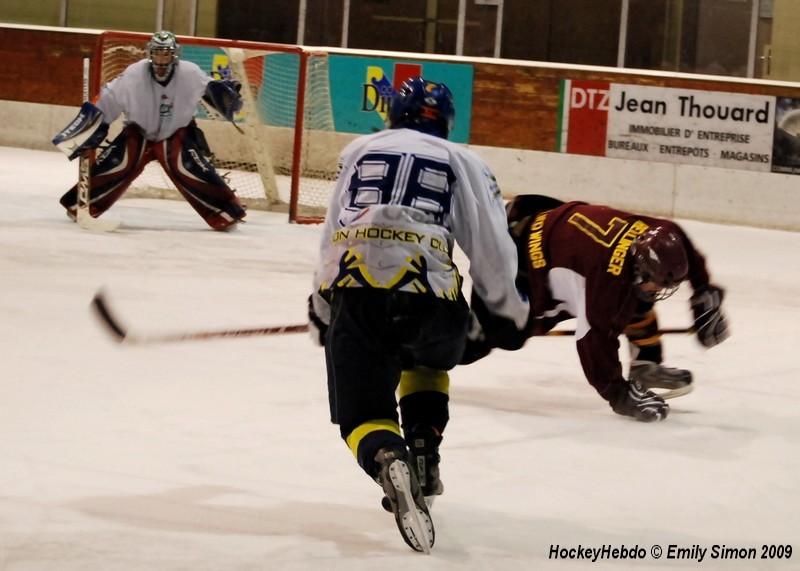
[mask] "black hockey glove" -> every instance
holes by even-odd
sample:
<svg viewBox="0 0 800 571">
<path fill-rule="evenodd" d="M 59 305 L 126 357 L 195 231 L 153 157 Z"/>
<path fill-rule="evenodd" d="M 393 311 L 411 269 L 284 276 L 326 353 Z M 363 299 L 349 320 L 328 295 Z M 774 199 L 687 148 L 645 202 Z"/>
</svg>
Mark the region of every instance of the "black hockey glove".
<svg viewBox="0 0 800 571">
<path fill-rule="evenodd" d="M 311 294 L 308 299 L 308 307 L 309 333 L 314 343 L 320 346 L 325 346 L 327 332 L 328 330 L 328 326 L 318 314 L 314 306 L 314 300 L 315 294 Z M 325 303 L 323 299 L 317 295 L 320 300 Z"/>
<path fill-rule="evenodd" d="M 470 310 L 468 328 L 465 348 L 459 363 L 463 365 L 470 364 L 485 357 L 491 352 L 492 348 L 488 340 L 479 320 L 474 312 Z"/>
<path fill-rule="evenodd" d="M 706 348 L 713 347 L 728 338 L 729 334 L 727 319 L 721 311 L 721 305 L 724 295 L 724 290 L 716 286 L 710 284 L 695 291 L 690 300 L 691 307 L 694 315 L 694 328 L 699 342 Z"/>
<path fill-rule="evenodd" d="M 493 314 L 488 308 L 482 298 L 473 290 L 470 302 L 471 311 L 483 330 L 483 334 L 490 346 L 508 350 L 518 350 L 523 346 L 528 337 L 527 330 L 520 330 L 512 319 Z"/>
<path fill-rule="evenodd" d="M 669 411 L 669 405 L 665 403 L 663 398 L 651 391 L 646 390 L 636 381 L 630 381 L 627 391 L 623 391 L 612 405 L 614 412 L 621 415 L 634 417 L 637 421 L 648 422 L 660 421 L 667 418 Z"/>
</svg>

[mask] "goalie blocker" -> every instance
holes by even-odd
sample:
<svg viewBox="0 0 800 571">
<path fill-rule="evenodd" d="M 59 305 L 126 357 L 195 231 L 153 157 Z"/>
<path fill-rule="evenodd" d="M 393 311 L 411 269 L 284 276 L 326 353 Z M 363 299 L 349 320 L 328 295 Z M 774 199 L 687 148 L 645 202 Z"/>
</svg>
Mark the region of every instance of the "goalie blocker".
<svg viewBox="0 0 800 571">
<path fill-rule="evenodd" d="M 88 101 L 83 103 L 77 116 L 70 124 L 53 138 L 52 142 L 56 147 L 67 155 L 70 161 L 78 157 L 82 152 L 96 148 L 102 143 L 108 133 L 109 125 L 103 121 L 103 114 L 101 110 Z"/>
</svg>

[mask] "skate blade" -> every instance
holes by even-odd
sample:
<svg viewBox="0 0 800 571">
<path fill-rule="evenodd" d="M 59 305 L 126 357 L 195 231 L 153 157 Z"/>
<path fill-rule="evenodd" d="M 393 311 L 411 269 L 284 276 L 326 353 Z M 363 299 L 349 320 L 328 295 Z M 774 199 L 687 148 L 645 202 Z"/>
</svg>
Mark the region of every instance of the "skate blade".
<svg viewBox="0 0 800 571">
<path fill-rule="evenodd" d="M 395 515 L 399 530 L 410 547 L 414 550 L 430 554 L 435 538 L 433 523 L 428 513 L 417 506 L 411 493 L 410 476 L 409 468 L 405 462 L 399 460 L 392 463 L 389 467 L 389 477 L 397 495 L 397 511 Z"/>
<path fill-rule="evenodd" d="M 656 391 L 654 390 L 659 396 L 665 400 L 671 399 L 691 393 L 693 391 L 694 385 L 692 382 L 684 386 L 662 392 Z"/>
<path fill-rule="evenodd" d="M 92 218 L 88 208 L 78 208 L 74 219 L 82 229 L 94 232 L 113 232 L 120 226 L 120 222 L 111 220 Z"/>
<path fill-rule="evenodd" d="M 394 513 L 391 506 L 391 502 L 388 497 L 384 496 L 381 500 L 381 505 L 384 510 L 390 513 Z M 425 496 L 425 502 L 429 510 L 433 507 L 435 499 L 438 496 L 432 495 L 434 496 Z"/>
</svg>

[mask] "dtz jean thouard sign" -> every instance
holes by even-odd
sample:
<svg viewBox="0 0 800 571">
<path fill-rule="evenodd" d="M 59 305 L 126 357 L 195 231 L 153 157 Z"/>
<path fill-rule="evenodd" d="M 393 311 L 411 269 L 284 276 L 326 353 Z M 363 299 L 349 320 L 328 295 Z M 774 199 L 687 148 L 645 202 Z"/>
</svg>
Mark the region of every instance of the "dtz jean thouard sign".
<svg viewBox="0 0 800 571">
<path fill-rule="evenodd" d="M 681 163 L 760 171 L 781 170 L 780 163 L 785 161 L 774 156 L 773 144 L 776 133 L 776 117 L 780 120 L 787 103 L 774 97 L 732 93 L 630 85 L 591 81 L 563 80 L 561 89 L 559 152 L 653 161 Z"/>
</svg>

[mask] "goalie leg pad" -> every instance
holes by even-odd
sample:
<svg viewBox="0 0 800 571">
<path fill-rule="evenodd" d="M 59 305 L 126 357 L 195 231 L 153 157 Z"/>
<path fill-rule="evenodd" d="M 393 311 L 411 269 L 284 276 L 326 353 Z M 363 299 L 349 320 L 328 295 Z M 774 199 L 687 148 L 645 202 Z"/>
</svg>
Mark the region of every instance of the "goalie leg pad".
<svg viewBox="0 0 800 571">
<path fill-rule="evenodd" d="M 97 158 L 90 171 L 90 193 L 89 202 L 91 215 L 97 217 L 110 208 L 122 195 L 143 170 L 146 164 L 154 158 L 141 130 L 136 124 L 129 124 Z M 77 204 L 77 183 L 61 197 L 60 202 L 70 215 L 74 215 Z"/>
<path fill-rule="evenodd" d="M 184 198 L 214 230 L 225 230 L 245 217 L 246 211 L 234 193 L 207 158 L 202 143 L 194 134 L 195 129 L 187 127 L 180 129 L 169 138 L 157 144 L 154 148 L 156 158 Z"/>
</svg>

